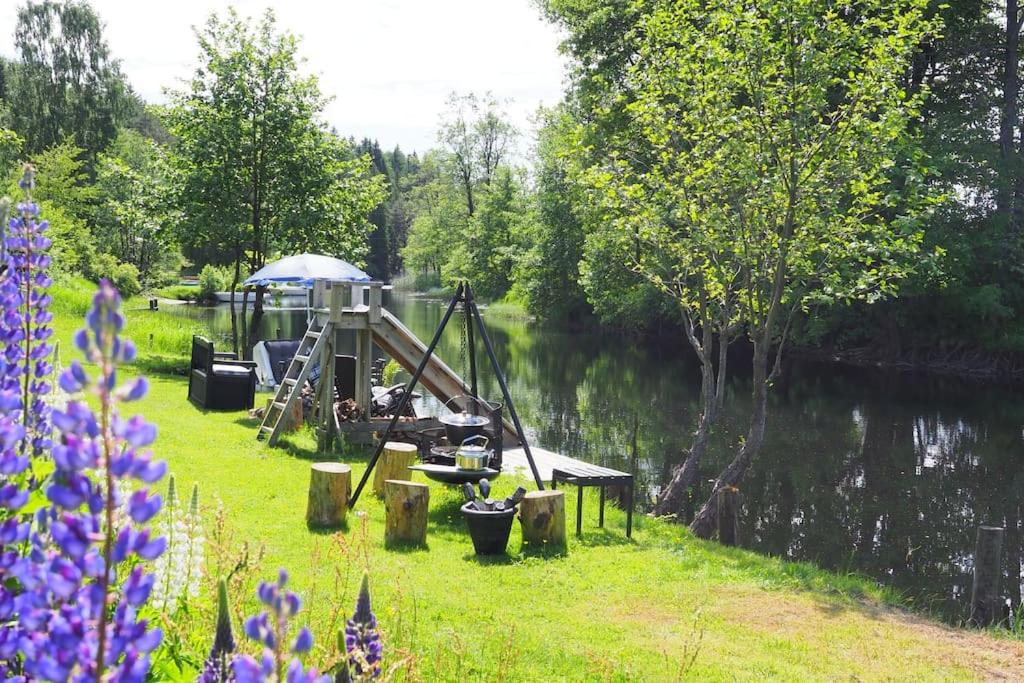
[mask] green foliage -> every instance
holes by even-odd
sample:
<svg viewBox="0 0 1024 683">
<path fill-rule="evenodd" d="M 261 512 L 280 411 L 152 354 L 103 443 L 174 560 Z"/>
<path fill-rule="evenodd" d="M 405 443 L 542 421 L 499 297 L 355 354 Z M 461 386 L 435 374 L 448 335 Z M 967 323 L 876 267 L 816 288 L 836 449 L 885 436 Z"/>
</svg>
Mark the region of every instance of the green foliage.
<svg viewBox="0 0 1024 683">
<path fill-rule="evenodd" d="M 861 298 L 871 301 L 891 293 L 912 268 L 923 237 L 916 219 L 929 197 L 919 189 L 923 164 L 907 125 L 919 113 L 922 94 L 908 95 L 899 85 L 915 49 L 934 29 L 923 17 L 924 1 L 911 0 L 895 3 L 866 0 L 857 4 L 856 14 L 870 19 L 854 23 L 819 0 L 761 4 L 756 13 L 736 1 L 699 2 L 660 2 L 639 20 L 637 57 L 621 79 L 625 95 L 613 90 L 590 114 L 609 131 L 598 164 L 583 158 L 580 176 L 606 220 L 590 239 L 603 258 L 609 250 L 682 306 L 689 319 L 703 325 L 719 319 L 743 325 L 762 347 L 781 337 L 790 313 L 817 304 Z M 624 110 L 629 124 L 612 124 Z"/>
<path fill-rule="evenodd" d="M 485 192 L 478 194 L 480 199 L 477 211 L 469 220 L 462 238 L 452 247 L 448 241 L 447 259 L 442 268 L 442 282 L 450 287 L 461 280 L 469 280 L 479 295 L 489 299 L 499 298 L 511 287 L 511 276 L 522 247 L 522 240 L 529 230 L 524 225 L 529 217 L 519 185 L 508 168 L 500 168 Z"/>
<path fill-rule="evenodd" d="M 513 126 L 508 122 L 499 102 L 489 93 L 478 97 L 474 92 L 463 96 L 453 92 L 448 98 L 448 110 L 444 116 L 437 138 L 447 153 L 447 160 L 452 179 L 463 195 L 468 215 L 473 216 L 476 210 L 478 190 L 481 186 L 488 187 L 500 166 L 506 162 L 517 133 Z"/>
<path fill-rule="evenodd" d="M 8 62 L 4 71 L 4 98 L 6 102 L 6 125 L 14 130 L 24 139 L 27 152 L 33 155 L 70 139 L 85 151 L 90 163 L 115 135 L 119 124 L 130 116 L 136 104 L 121 73 L 118 61 L 111 56 L 102 32 L 102 23 L 87 2 L 28 1 L 19 11 L 14 36 L 17 60 Z"/>
<path fill-rule="evenodd" d="M 139 270 L 132 264 L 119 262 L 116 257 L 108 253 L 99 253 L 83 266 L 83 273 L 93 281 L 97 281 L 104 278 L 110 280 L 118 289 L 124 297 L 131 297 L 140 293 L 142 288 L 139 279 Z"/>
<path fill-rule="evenodd" d="M 8 177 L 16 171 L 17 163 L 21 157 L 24 151 L 24 140 L 14 131 L 0 127 L 0 179 Z"/>
<path fill-rule="evenodd" d="M 271 11 L 255 26 L 231 10 L 224 20 L 213 14 L 198 34 L 200 64 L 186 89 L 171 93 L 173 105 L 167 110 L 168 127 L 177 140 L 174 154 L 176 201 L 182 212 L 181 241 L 192 247 L 212 251 L 237 264 L 246 257 L 251 270 L 262 266 L 270 252 L 319 251 L 357 262 L 366 257 L 367 213 L 385 197 L 383 177 L 371 177 L 369 159 L 353 157 L 348 144 L 326 129 L 320 117 L 325 102 L 315 78 L 300 75 L 297 38 L 278 29 Z"/>
<path fill-rule="evenodd" d="M 173 228 L 177 213 L 168 204 L 170 185 L 165 150 L 151 140 L 132 130 L 122 129 L 107 150 L 99 156 L 95 186 L 100 198 L 93 231 L 104 250 L 136 268 L 144 286 L 158 286 L 173 282 L 182 264 Z"/>
<path fill-rule="evenodd" d="M 222 268 L 208 264 L 201 271 L 198 277 L 199 284 L 199 288 L 198 296 L 199 300 L 208 302 L 216 300 L 215 293 L 221 291 L 225 291 L 231 284 L 231 276 Z"/>
<path fill-rule="evenodd" d="M 519 260 L 514 276 L 517 287 L 524 293 L 528 310 L 534 315 L 545 319 L 574 321 L 584 316 L 588 309 L 586 295 L 580 284 L 580 262 L 583 257 L 584 227 L 577 214 L 577 207 L 581 201 L 580 192 L 568 176 L 565 147 L 572 122 L 565 109 L 541 111 L 543 123 L 538 144 L 536 168 L 536 215 L 528 248 Z M 593 289 L 594 301 L 603 296 L 603 290 Z"/>
<path fill-rule="evenodd" d="M 87 222 L 93 211 L 96 193 L 87 183 L 87 175 L 84 169 L 83 150 L 77 147 L 68 139 L 59 144 L 35 155 L 36 187 L 34 195 L 50 225 L 47 235 L 52 241 L 53 271 L 57 274 L 86 274 L 97 253 L 96 244 Z M 10 196 L 17 196 L 16 178 L 11 177 L 6 191 Z"/>
<path fill-rule="evenodd" d="M 58 206 L 71 217 L 84 222 L 93 219 L 99 195 L 97 188 L 90 183 L 85 160 L 86 150 L 77 146 L 72 139 L 67 138 L 52 146 L 33 155 L 33 161 L 37 174 L 37 188 L 34 195 L 37 199 Z"/>
<path fill-rule="evenodd" d="M 399 373 L 403 371 L 402 366 L 397 363 L 394 359 L 389 359 L 383 368 L 381 381 L 383 386 L 387 387 L 392 386 L 396 383 L 396 379 Z"/>
<path fill-rule="evenodd" d="M 424 159 L 420 174 L 422 179 L 421 184 L 409 193 L 415 215 L 409 228 L 407 242 L 401 250 L 401 256 L 407 271 L 415 273 L 432 273 L 437 274 L 439 284 L 441 268 L 448 260 L 452 246 L 462 240 L 468 221 L 468 215 L 464 201 L 460 198 L 458 190 L 445 175 L 443 168 L 444 160 L 437 155 L 431 155 Z"/>
</svg>

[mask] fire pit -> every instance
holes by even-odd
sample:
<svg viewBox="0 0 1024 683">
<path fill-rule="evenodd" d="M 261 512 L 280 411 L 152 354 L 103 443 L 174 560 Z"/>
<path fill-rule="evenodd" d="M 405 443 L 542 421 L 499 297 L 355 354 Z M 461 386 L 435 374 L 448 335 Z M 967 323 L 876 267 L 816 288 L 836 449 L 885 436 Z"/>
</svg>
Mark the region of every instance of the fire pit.
<svg viewBox="0 0 1024 683">
<path fill-rule="evenodd" d="M 514 517 L 519 503 L 527 493 L 523 487 L 518 487 L 513 494 L 503 500 L 495 501 L 489 497 L 490 491 L 490 482 L 485 477 L 479 481 L 481 495 L 479 499 L 471 482 L 463 483 L 463 491 L 467 501 L 461 508 L 466 519 L 474 549 L 477 555 L 499 555 L 505 553 Z"/>
</svg>

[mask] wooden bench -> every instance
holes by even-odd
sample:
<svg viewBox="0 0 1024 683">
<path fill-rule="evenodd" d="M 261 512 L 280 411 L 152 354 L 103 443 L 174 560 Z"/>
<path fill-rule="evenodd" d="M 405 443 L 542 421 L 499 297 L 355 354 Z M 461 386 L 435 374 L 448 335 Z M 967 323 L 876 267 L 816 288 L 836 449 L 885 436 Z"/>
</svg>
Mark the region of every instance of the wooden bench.
<svg viewBox="0 0 1024 683">
<path fill-rule="evenodd" d="M 609 485 L 625 485 L 627 492 L 627 523 L 626 534 L 627 538 L 631 537 L 634 496 L 634 478 L 631 474 L 591 464 L 580 464 L 578 465 L 563 465 L 552 469 L 552 488 L 557 489 L 558 482 L 576 485 L 578 489 L 576 531 L 577 536 L 581 535 L 583 488 L 589 486 L 596 486 L 600 488 L 599 528 L 604 525 L 605 487 Z"/>
</svg>

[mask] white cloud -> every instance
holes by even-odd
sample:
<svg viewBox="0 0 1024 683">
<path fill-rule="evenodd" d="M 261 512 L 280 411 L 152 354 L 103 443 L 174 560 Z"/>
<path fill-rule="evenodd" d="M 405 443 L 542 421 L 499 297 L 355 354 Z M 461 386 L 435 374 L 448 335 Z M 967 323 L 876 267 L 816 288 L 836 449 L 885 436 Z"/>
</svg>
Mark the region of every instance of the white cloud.
<svg viewBox="0 0 1024 683">
<path fill-rule="evenodd" d="M 326 108 L 326 120 L 343 135 L 377 138 L 385 148 L 400 144 L 406 151 L 434 146 L 437 124 L 449 92 L 492 91 L 498 98 L 514 100 L 507 109 L 516 126 L 528 133 L 530 116 L 540 104 L 552 105 L 561 98 L 565 65 L 557 52 L 559 33 L 543 19 L 531 0 L 451 0 L 319 1 L 267 2 L 263 0 L 216 1 L 200 0 L 92 0 L 101 18 L 112 53 L 121 60 L 131 85 L 148 101 L 164 102 L 163 87 L 175 86 L 193 70 L 198 50 L 190 27 L 203 24 L 211 11 L 223 12 L 233 4 L 242 15 L 256 16 L 272 6 L 280 26 L 302 37 L 300 52 L 307 60 L 306 68 L 320 77 L 322 92 L 335 98 Z M 18 2 L 0 1 L 0 26 L 14 27 Z M 12 55 L 8 35 L 0 53 Z"/>
</svg>

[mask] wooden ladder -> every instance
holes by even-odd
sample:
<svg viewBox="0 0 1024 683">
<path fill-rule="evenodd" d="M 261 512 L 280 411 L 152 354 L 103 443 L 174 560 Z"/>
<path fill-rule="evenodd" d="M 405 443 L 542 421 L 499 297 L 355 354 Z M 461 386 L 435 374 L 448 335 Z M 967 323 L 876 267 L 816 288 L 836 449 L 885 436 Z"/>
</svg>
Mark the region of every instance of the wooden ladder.
<svg viewBox="0 0 1024 683">
<path fill-rule="evenodd" d="M 326 314 L 319 313 L 313 316 L 296 352 L 289 365 L 277 389 L 273 400 L 268 407 L 257 434 L 257 440 L 268 435 L 268 444 L 272 446 L 276 444 L 285 426 L 295 401 L 300 399 L 302 390 L 314 365 L 320 359 L 324 346 L 333 333 L 334 327 Z M 321 367 L 321 382 L 333 383 L 333 378 L 324 376 L 324 368 Z"/>
</svg>

